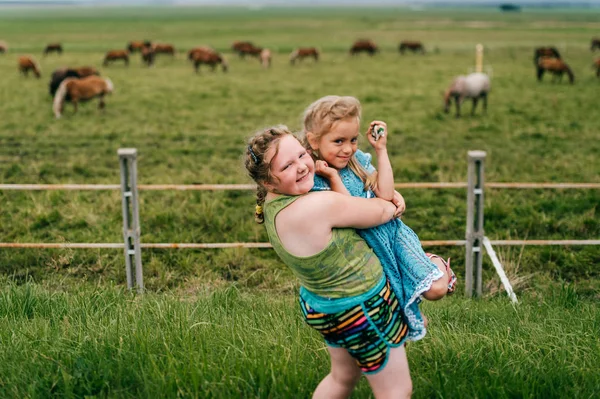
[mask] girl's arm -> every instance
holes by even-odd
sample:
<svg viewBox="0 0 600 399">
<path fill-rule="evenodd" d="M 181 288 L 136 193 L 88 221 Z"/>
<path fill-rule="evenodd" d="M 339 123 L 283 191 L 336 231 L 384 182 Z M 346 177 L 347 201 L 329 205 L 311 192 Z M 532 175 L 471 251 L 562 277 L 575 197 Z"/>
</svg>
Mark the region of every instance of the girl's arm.
<svg viewBox="0 0 600 399">
<path fill-rule="evenodd" d="M 397 208 L 393 203 L 379 198 L 368 199 L 359 197 L 354 197 L 329 191 L 330 192 L 318 192 L 310 193 L 306 198 L 307 202 L 305 205 L 311 207 L 313 215 L 311 220 L 318 220 L 322 223 L 324 223 L 330 228 L 345 228 L 343 227 L 363 229 L 377 226 L 386 223 L 394 218 Z"/>
<path fill-rule="evenodd" d="M 339 174 L 337 170 L 328 166 L 326 162 L 318 159 L 315 163 L 315 173 L 320 176 L 328 180 L 331 190 L 338 193 L 346 195 L 350 195 L 350 194 L 344 185 Z"/>
<path fill-rule="evenodd" d="M 377 158 L 377 188 L 374 190 L 377 197 L 390 201 L 394 198 L 394 180 L 392 166 L 387 151 L 387 140 L 388 132 L 386 122 L 378 121 L 373 121 L 370 125 L 367 134 L 368 140 L 375 150 Z M 384 128 L 384 133 L 376 140 L 371 134 L 374 124 Z"/>
</svg>

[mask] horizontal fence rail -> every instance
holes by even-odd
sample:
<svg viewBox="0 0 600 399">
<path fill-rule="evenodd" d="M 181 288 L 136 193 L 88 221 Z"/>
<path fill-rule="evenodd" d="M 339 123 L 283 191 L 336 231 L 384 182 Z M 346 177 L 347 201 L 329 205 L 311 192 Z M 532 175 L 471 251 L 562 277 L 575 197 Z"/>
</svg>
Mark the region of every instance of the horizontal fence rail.
<svg viewBox="0 0 600 399">
<path fill-rule="evenodd" d="M 45 191 L 49 190 L 84 191 L 121 190 L 120 184 L 0 184 L 0 190 L 13 191 Z M 257 185 L 249 184 L 140 184 L 137 186 L 139 191 L 207 191 L 230 190 L 255 190 Z M 486 188 L 519 189 L 600 189 L 600 183 L 572 183 L 568 182 L 560 183 L 537 183 L 533 182 L 529 183 L 523 182 L 486 182 Z M 467 182 L 414 182 L 412 183 L 396 183 L 394 188 L 445 189 L 452 189 L 467 188 Z"/>
<path fill-rule="evenodd" d="M 249 242 L 241 243 L 141 243 L 141 248 L 152 249 L 199 249 L 222 248 L 272 248 L 271 244 L 267 242 L 262 243 L 258 242 L 253 243 Z M 20 248 L 75 249 L 124 249 L 124 243 L 0 243 L 0 248 Z M 600 245 L 600 240 L 489 240 L 492 245 L 505 246 L 586 246 Z M 464 246 L 467 240 L 429 240 L 420 242 L 425 247 L 438 246 Z"/>
</svg>

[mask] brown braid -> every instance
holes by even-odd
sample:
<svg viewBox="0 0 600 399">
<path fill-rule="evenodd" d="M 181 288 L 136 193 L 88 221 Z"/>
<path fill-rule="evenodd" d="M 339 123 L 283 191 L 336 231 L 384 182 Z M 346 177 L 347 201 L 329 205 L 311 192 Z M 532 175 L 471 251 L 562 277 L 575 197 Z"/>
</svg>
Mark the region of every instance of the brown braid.
<svg viewBox="0 0 600 399">
<path fill-rule="evenodd" d="M 264 222 L 264 215 L 262 210 L 267 194 L 267 190 L 263 185 L 272 181 L 272 177 L 270 171 L 270 164 L 265 162 L 264 159 L 267 152 L 274 144 L 275 148 L 275 153 L 272 158 L 277 154 L 279 141 L 284 136 L 292 133 L 285 125 L 278 125 L 255 133 L 249 140 L 245 153 L 245 167 L 250 177 L 257 183 L 256 204 L 255 221 L 260 224 Z"/>
</svg>

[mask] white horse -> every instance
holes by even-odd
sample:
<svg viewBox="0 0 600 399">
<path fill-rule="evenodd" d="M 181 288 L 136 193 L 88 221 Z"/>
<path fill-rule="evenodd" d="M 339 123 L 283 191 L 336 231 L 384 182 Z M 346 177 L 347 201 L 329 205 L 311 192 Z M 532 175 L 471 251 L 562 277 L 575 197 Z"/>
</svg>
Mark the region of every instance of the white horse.
<svg viewBox="0 0 600 399">
<path fill-rule="evenodd" d="M 446 91 L 444 95 L 444 110 L 447 114 L 450 108 L 451 100 L 454 99 L 456 106 L 456 117 L 460 117 L 460 104 L 467 98 L 472 98 L 473 104 L 471 115 L 473 115 L 479 99 L 483 99 L 483 109 L 485 113 L 487 110 L 487 99 L 491 86 L 490 78 L 486 74 L 477 72 L 464 76 L 463 75 L 456 77 L 450 86 Z"/>
</svg>

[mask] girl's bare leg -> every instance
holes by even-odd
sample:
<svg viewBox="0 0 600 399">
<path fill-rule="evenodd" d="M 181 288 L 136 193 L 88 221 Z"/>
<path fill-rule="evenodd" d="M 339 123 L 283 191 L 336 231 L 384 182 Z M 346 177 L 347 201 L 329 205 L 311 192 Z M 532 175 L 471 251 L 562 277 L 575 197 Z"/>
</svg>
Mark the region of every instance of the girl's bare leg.
<svg viewBox="0 0 600 399">
<path fill-rule="evenodd" d="M 344 348 L 334 348 L 327 345 L 331 360 L 331 371 L 319 384 L 313 394 L 313 399 L 326 399 L 330 398 L 335 399 L 344 399 L 350 397 L 354 388 L 360 379 L 362 373 L 356 362 Z"/>
<path fill-rule="evenodd" d="M 388 361 L 383 370 L 375 374 L 366 376 L 372 389 L 374 395 L 376 399 L 387 399 L 410 398 L 412 394 L 412 384 L 409 367 L 404 345 L 399 347 L 390 349 Z"/>
</svg>

